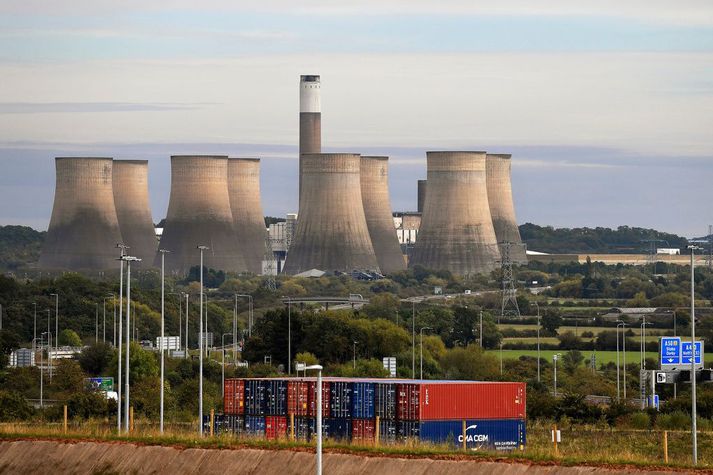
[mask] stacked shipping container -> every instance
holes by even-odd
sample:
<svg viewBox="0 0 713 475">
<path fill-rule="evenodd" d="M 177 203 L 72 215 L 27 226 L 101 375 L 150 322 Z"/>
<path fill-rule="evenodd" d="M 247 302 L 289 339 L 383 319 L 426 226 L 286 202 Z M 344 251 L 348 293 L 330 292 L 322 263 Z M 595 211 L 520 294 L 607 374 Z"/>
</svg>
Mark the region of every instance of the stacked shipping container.
<svg viewBox="0 0 713 475">
<path fill-rule="evenodd" d="M 448 443 L 473 449 L 488 448 L 507 450 L 525 447 L 526 387 L 524 383 L 331 378 L 323 378 L 322 398 L 323 420 L 323 438 L 337 440 L 350 440 L 360 443 L 371 443 L 378 437 L 381 444 L 412 438 L 438 443 Z M 316 378 L 290 378 L 286 379 L 230 379 L 225 382 L 224 416 L 216 417 L 215 427 L 216 433 L 245 433 L 275 439 L 287 436 L 309 441 L 315 433 L 316 403 L 317 395 Z"/>
</svg>

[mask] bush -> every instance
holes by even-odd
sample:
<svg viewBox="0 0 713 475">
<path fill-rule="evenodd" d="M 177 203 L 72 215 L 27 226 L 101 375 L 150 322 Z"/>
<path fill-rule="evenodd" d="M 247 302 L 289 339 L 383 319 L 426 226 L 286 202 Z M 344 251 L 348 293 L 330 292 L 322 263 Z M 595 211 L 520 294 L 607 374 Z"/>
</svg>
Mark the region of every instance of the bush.
<svg viewBox="0 0 713 475">
<path fill-rule="evenodd" d="M 684 430 L 690 428 L 691 419 L 689 415 L 682 411 L 678 410 L 668 414 L 659 414 L 656 421 L 656 426 L 661 429 L 672 430 Z"/>
<path fill-rule="evenodd" d="M 21 394 L 13 391 L 0 391 L 0 421 L 5 422 L 16 420 L 21 420 L 28 419 L 34 412 L 32 408 Z"/>
<path fill-rule="evenodd" d="M 647 430 L 651 428 L 651 421 L 650 417 L 647 413 L 641 412 L 637 412 L 632 415 L 630 421 L 632 427 L 636 429 Z"/>
</svg>

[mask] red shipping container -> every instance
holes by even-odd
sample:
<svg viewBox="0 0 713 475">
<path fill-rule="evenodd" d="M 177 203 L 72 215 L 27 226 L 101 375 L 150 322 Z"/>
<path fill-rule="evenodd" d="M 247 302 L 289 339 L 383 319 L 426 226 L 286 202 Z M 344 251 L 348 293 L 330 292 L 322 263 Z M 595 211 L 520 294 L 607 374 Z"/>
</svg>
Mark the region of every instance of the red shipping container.
<svg viewBox="0 0 713 475">
<path fill-rule="evenodd" d="M 287 433 L 287 416 L 265 416 L 265 435 L 266 439 L 271 440 L 285 438 Z"/>
<path fill-rule="evenodd" d="M 365 444 L 373 443 L 375 439 L 375 420 L 371 419 L 352 419 L 352 442 Z"/>
<path fill-rule="evenodd" d="M 434 383 L 397 384 L 397 417 L 402 420 L 423 420 L 482 419 L 524 419 L 526 415 L 526 383 L 474 382 L 456 382 Z"/>
<path fill-rule="evenodd" d="M 317 408 L 316 404 L 317 394 L 316 388 L 317 384 L 315 380 L 308 383 L 309 406 L 307 415 L 311 417 L 316 417 Z M 331 392 L 329 383 L 323 380 L 322 385 L 322 415 L 325 419 L 330 413 L 330 396 Z"/>
<path fill-rule="evenodd" d="M 288 381 L 288 414 L 294 414 L 300 416 L 304 416 L 308 415 L 309 407 L 309 382 L 296 380 L 294 381 Z"/>
<path fill-rule="evenodd" d="M 235 414 L 240 415 L 244 414 L 244 380 L 240 379 L 226 379 L 224 385 L 224 414 Z"/>
</svg>

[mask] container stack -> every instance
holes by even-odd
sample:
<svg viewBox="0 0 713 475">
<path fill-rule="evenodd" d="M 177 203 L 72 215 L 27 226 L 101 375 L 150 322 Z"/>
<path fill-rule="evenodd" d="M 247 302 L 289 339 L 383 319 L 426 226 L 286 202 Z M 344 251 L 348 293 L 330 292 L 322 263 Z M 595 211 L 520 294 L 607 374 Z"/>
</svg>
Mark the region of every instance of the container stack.
<svg viewBox="0 0 713 475">
<path fill-rule="evenodd" d="M 523 449 L 525 444 L 526 396 L 526 383 L 342 378 L 323 378 L 322 396 L 323 438 L 329 440 L 350 441 L 360 444 L 386 444 L 412 439 L 474 450 L 483 448 L 499 450 Z M 269 439 L 290 438 L 309 441 L 314 437 L 316 424 L 317 385 L 316 378 L 273 378 L 269 379 L 229 379 L 225 381 L 224 414 L 215 415 L 214 433 L 248 434 Z"/>
</svg>

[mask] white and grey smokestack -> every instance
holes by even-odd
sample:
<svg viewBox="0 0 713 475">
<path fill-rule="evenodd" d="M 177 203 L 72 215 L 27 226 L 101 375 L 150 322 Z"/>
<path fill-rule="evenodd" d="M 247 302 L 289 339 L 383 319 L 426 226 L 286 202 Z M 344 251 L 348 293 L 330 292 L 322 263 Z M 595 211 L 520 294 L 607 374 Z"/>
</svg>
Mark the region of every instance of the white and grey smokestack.
<svg viewBox="0 0 713 475">
<path fill-rule="evenodd" d="M 301 200 L 302 170 L 302 154 L 311 153 L 321 153 L 321 111 L 320 88 L 320 75 L 300 75 L 300 127 L 299 150 L 300 155 L 299 176 L 299 195 Z"/>
</svg>

